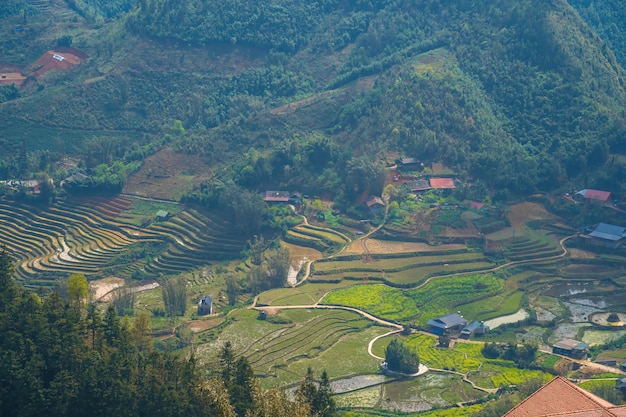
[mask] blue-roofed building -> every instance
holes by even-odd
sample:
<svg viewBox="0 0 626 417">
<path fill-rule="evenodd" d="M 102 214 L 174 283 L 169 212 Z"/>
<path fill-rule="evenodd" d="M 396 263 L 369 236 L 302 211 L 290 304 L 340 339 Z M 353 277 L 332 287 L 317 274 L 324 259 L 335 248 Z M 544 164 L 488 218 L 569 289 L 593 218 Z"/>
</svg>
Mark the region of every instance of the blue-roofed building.
<svg viewBox="0 0 626 417">
<path fill-rule="evenodd" d="M 199 301 L 198 306 L 198 315 L 208 315 L 213 314 L 213 306 L 212 299 L 211 295 L 207 295 Z"/>
<path fill-rule="evenodd" d="M 466 325 L 461 332 L 460 337 L 465 339 L 469 339 L 477 334 L 486 334 L 489 330 L 489 326 L 487 326 L 482 322 L 474 321 Z"/>
<path fill-rule="evenodd" d="M 433 319 L 428 321 L 427 325 L 431 327 L 431 332 L 437 335 L 452 334 L 459 333 L 467 325 L 467 321 L 458 313 L 453 313 Z"/>
<path fill-rule="evenodd" d="M 586 236 L 589 242 L 595 245 L 616 248 L 622 244 L 626 238 L 626 228 L 605 223 L 600 223 L 588 229 Z"/>
</svg>

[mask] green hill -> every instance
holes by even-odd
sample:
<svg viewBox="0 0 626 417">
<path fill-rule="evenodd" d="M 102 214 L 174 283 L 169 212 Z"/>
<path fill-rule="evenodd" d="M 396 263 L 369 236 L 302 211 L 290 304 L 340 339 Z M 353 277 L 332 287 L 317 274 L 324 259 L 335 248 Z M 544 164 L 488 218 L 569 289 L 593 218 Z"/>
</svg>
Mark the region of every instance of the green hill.
<svg viewBox="0 0 626 417">
<path fill-rule="evenodd" d="M 67 72 L 51 72 L 26 84 L 19 97 L 0 106 L 0 114 L 9 125 L 27 123 L 39 127 L 59 145 L 50 151 L 49 141 L 26 137 L 26 149 L 34 154 L 48 150 L 53 161 L 66 151 L 86 160 L 94 153 L 79 144 L 96 132 L 113 138 L 116 158 L 136 161 L 168 141 L 177 150 L 210 157 L 213 162 L 238 166 L 230 175 L 242 186 L 263 188 L 270 184 L 306 186 L 320 191 L 337 189 L 324 171 L 328 168 L 340 178 L 350 176 L 347 162 L 357 155 L 373 163 L 388 155 L 412 155 L 426 161 L 443 162 L 455 172 L 484 180 L 489 186 L 514 193 L 552 189 L 598 170 L 606 161 L 610 152 L 624 150 L 626 137 L 624 71 L 621 65 L 621 24 L 615 23 L 612 1 L 594 9 L 575 1 L 542 2 L 499 0 L 486 3 L 457 0 L 444 4 L 433 0 L 360 2 L 333 0 L 308 2 L 275 0 L 265 3 L 155 0 L 103 2 L 94 0 L 71 0 L 64 6 L 78 11 L 83 18 L 55 29 L 54 36 L 42 30 L 47 14 L 30 19 L 28 36 L 10 31 L 0 47 L 23 59 L 28 49 L 54 47 L 54 39 L 69 39 L 90 58 Z M 19 170 L 13 154 L 5 156 L 3 175 L 16 175 Z M 322 141 L 338 146 L 315 156 L 310 144 Z M 0 140 L 14 145 L 19 133 L 9 129 Z M 181 120 L 184 130 L 171 131 L 175 120 Z M 368 186 L 356 185 L 352 191 L 361 192 Z M 248 165 L 253 175 L 239 174 Z M 250 159 L 251 147 L 258 157 Z"/>
</svg>

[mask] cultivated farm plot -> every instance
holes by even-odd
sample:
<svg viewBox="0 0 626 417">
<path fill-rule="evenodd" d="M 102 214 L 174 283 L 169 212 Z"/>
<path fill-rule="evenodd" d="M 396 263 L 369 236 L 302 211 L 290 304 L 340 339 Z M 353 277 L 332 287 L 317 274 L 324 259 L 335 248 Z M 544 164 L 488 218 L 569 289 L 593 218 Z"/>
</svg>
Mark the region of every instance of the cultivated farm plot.
<svg viewBox="0 0 626 417">
<path fill-rule="evenodd" d="M 172 149 L 166 148 L 145 159 L 141 169 L 130 177 L 122 192 L 145 197 L 151 197 L 178 201 L 184 193 L 191 190 L 194 184 L 197 184 L 210 177 L 211 171 L 204 159 L 198 156 L 174 152 Z"/>
<path fill-rule="evenodd" d="M 512 205 L 509 212 L 508 217 L 512 227 L 519 228 L 523 226 L 527 222 L 534 220 L 539 220 L 554 219 L 554 215 L 550 214 L 541 204 L 530 202 L 524 202 L 518 204 Z"/>
<path fill-rule="evenodd" d="M 370 254 L 394 254 L 420 252 L 432 252 L 433 250 L 442 251 L 453 251 L 467 249 L 467 246 L 462 244 L 444 244 L 434 247 L 426 243 L 418 242 L 407 242 L 383 240 L 368 238 L 365 243 Z M 351 243 L 344 252 L 346 254 L 363 254 L 364 250 L 361 241 L 358 240 Z"/>
<path fill-rule="evenodd" d="M 172 274 L 189 271 L 212 261 L 237 256 L 244 244 L 242 240 L 231 237 L 223 220 L 213 221 L 193 211 L 182 211 L 168 224 L 161 224 L 157 227 L 143 228 L 122 220 L 124 210 L 130 206 L 129 200 L 118 198 L 107 199 L 95 198 L 58 202 L 44 209 L 15 202 L 0 201 L 0 236 L 18 265 L 17 270 L 18 276 L 25 286 L 32 287 L 52 285 L 55 279 L 74 273 L 85 273 L 90 279 L 113 275 L 128 278 L 139 268 L 150 274 Z M 153 258 L 147 258 L 146 251 L 149 246 L 158 251 Z M 216 231 L 212 224 L 218 224 Z"/>
<path fill-rule="evenodd" d="M 387 254 L 373 254 L 364 259 L 355 255 L 344 255 L 314 263 L 314 271 L 311 277 L 312 282 L 339 282 L 344 279 L 369 280 L 369 279 L 383 281 L 389 285 L 405 287 L 418 285 L 431 276 L 455 274 L 461 272 L 469 272 L 486 270 L 494 266 L 482 253 L 460 248 L 446 250 L 422 252 Z"/>
<path fill-rule="evenodd" d="M 417 325 L 425 325 L 427 321 L 437 316 L 447 314 L 460 308 L 464 304 L 500 293 L 504 288 L 504 281 L 490 274 L 482 275 L 467 275 L 436 278 L 420 288 L 404 291 L 379 284 L 357 285 L 333 291 L 322 300 L 324 304 L 344 305 L 362 309 L 377 317 L 404 322 L 414 320 Z"/>
<path fill-rule="evenodd" d="M 433 408 L 450 407 L 460 402 L 473 401 L 483 397 L 485 393 L 462 381 L 462 376 L 440 373 L 430 372 L 420 377 L 392 382 L 383 386 L 383 398 L 380 405 L 383 409 L 407 412 L 417 412 L 429 410 Z"/>
<path fill-rule="evenodd" d="M 338 283 L 317 283 L 307 282 L 303 285 L 290 288 L 279 288 L 266 291 L 259 295 L 257 305 L 279 306 L 302 305 L 311 305 L 317 303 L 326 294 L 334 290 L 355 284 L 349 281 L 343 281 Z"/>
<path fill-rule="evenodd" d="M 512 361 L 498 359 L 493 361 L 482 356 L 481 351 L 483 345 L 479 343 L 466 343 L 458 340 L 452 348 L 436 348 L 437 337 L 421 334 L 414 334 L 407 337 L 403 342 L 413 349 L 417 351 L 422 362 L 432 369 L 449 370 L 464 374 L 477 385 L 484 388 L 496 388 L 502 385 L 515 385 L 534 378 L 541 378 L 546 382 L 550 380 L 552 376 L 542 371 L 534 370 L 518 369 Z M 385 346 L 391 341 L 393 337 L 387 337 L 378 340 L 374 347 L 374 353 L 377 354 L 384 351 Z"/>
<path fill-rule="evenodd" d="M 224 329 L 216 343 L 220 344 L 222 340 L 231 341 L 236 354 L 247 357 L 257 376 L 261 378 L 261 383 L 266 386 L 283 386 L 301 381 L 309 366 L 317 370 L 326 369 L 331 379 L 355 373 L 375 373 L 380 362 L 367 354 L 367 341 L 389 330 L 376 326 L 356 313 L 338 310 L 284 310 L 278 314 L 287 322 L 283 324 L 274 324 L 269 321 L 257 320 L 257 312 L 249 310 L 233 312 L 235 320 Z M 210 345 L 199 346 L 199 354 L 207 361 L 214 360 L 216 352 Z"/>
<path fill-rule="evenodd" d="M 453 348 L 436 348 L 437 337 L 423 334 L 412 334 L 401 341 L 419 354 L 420 361 L 430 368 L 452 370 L 462 373 L 465 373 L 479 369 L 484 359 L 481 354 L 482 344 L 468 343 L 456 343 Z M 378 340 L 374 346 L 374 353 L 384 355 L 384 351 L 387 346 L 395 336 L 390 336 Z"/>
</svg>

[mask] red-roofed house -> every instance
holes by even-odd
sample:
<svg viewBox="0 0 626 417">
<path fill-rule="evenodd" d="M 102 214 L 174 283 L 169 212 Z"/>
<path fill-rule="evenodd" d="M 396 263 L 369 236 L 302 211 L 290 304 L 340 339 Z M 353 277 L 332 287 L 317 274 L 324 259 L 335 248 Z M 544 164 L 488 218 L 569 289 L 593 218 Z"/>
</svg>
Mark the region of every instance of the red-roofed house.
<svg viewBox="0 0 626 417">
<path fill-rule="evenodd" d="M 578 201 L 591 201 L 599 203 L 604 204 L 608 203 L 610 199 L 611 193 L 607 191 L 596 190 L 592 189 L 583 189 L 574 194 L 573 198 Z"/>
<path fill-rule="evenodd" d="M 456 188 L 453 178 L 431 178 L 430 181 L 430 185 L 432 188 L 443 189 L 452 189 Z"/>
<path fill-rule="evenodd" d="M 504 417 L 546 417 L 550 416 L 589 417 L 619 417 L 626 416 L 626 406 L 617 406 L 581 388 L 561 377 L 557 377 L 543 386 L 504 415 Z"/>
<path fill-rule="evenodd" d="M 289 202 L 290 197 L 290 193 L 287 191 L 266 191 L 265 195 L 263 199 L 267 202 Z"/>
<path fill-rule="evenodd" d="M 480 211 L 485 205 L 485 204 L 480 202 L 472 201 L 470 205 L 470 208 L 474 210 Z"/>
</svg>

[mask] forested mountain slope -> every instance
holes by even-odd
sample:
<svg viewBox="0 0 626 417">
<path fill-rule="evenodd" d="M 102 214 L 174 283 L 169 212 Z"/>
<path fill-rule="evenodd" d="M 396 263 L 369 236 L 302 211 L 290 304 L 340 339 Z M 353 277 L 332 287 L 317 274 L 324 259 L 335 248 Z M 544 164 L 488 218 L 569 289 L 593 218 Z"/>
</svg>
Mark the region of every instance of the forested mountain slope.
<svg viewBox="0 0 626 417">
<path fill-rule="evenodd" d="M 106 130 L 120 137 L 146 133 L 142 143 L 170 132 L 174 120 L 182 120 L 185 132 L 169 136 L 175 149 L 211 157 L 215 163 L 230 161 L 254 147 L 273 165 L 299 167 L 303 149 L 314 138 L 349 146 L 310 173 L 300 172 L 315 187 L 324 168 L 338 172 L 355 155 L 375 161 L 382 151 L 412 155 L 424 160 L 442 161 L 460 173 L 486 179 L 490 186 L 517 192 L 554 188 L 603 166 L 610 151 L 623 150 L 626 145 L 626 98 L 621 41 L 623 35 L 617 2 L 537 1 L 498 0 L 489 2 L 420 0 L 346 1 L 341 0 L 246 2 L 148 0 L 112 2 L 108 7 L 95 0 L 68 1 L 89 22 L 100 22 L 89 35 L 74 34 L 74 45 L 87 51 L 91 58 L 61 83 L 58 76 L 37 80 L 38 86 L 0 108 L 3 115 L 56 129 Z M 292 183 L 294 170 L 274 170 L 239 183 L 246 186 Z M 134 139 L 116 141 L 119 156 L 138 149 Z M 81 155 L 81 144 L 66 148 Z"/>
<path fill-rule="evenodd" d="M 626 64 L 626 10 L 622 1 L 616 0 L 599 1 L 571 0 L 569 2 L 578 12 L 581 16 L 594 30 L 600 38 L 607 43 L 607 44 L 614 53 L 619 63 L 623 66 Z"/>
</svg>

